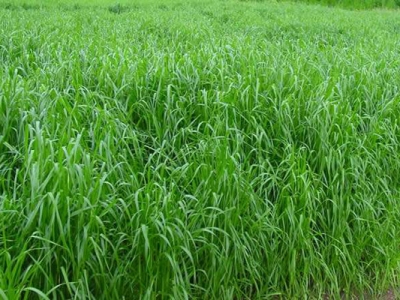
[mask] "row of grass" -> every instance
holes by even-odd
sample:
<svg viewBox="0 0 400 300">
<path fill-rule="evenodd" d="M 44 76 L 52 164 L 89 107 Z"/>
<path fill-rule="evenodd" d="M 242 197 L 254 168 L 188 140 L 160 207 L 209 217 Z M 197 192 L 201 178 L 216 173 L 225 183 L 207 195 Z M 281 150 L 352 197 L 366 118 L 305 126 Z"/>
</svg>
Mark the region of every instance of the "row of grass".
<svg viewBox="0 0 400 300">
<path fill-rule="evenodd" d="M 290 3 L 256 3 L 230 1 L 137 3 L 135 8 L 116 14 L 108 9 L 113 2 L 65 10 L 66 3 L 32 10 L 0 8 L 0 299 L 269 299 L 275 297 L 285 299 L 334 297 L 370 294 L 375 296 L 392 286 L 399 286 L 400 220 L 400 124 L 399 15 L 393 11 L 357 12 Z"/>
<path fill-rule="evenodd" d="M 49 6 L 56 6 L 66 10 L 77 10 L 89 5 L 93 5 L 97 6 L 100 5 L 104 7 L 106 3 L 107 7 L 110 12 L 119 14 L 133 9 L 137 9 L 138 7 L 137 3 L 128 0 L 124 0 L 117 2 L 107 2 L 107 0 L 98 0 L 84 1 L 86 3 L 62 1 L 43 2 L 42 0 L 36 0 L 29 2 L 16 0 L 12 2 L 4 1 L 0 2 L 0 8 L 8 10 L 16 10 L 20 9 L 27 10 L 33 10 L 42 9 Z M 392 9 L 400 7 L 400 0 L 361 0 L 357 1 L 349 0 L 289 0 L 291 3 L 306 3 L 340 7 L 350 9 L 362 9 L 385 8 Z M 246 2 L 251 1 L 272 3 L 272 0 L 238 0 Z M 158 6 L 167 7 L 166 5 L 160 2 Z M 277 2 L 288 1 L 286 0 L 273 0 Z M 154 4 L 154 0 L 149 3 Z M 198 5 L 202 5 L 200 2 Z"/>
<path fill-rule="evenodd" d="M 349 9 L 364 9 L 383 8 L 387 8 L 391 9 L 400 7 L 400 0 L 290 0 L 296 3 L 300 2 L 307 3 L 324 5 L 341 7 Z"/>
</svg>

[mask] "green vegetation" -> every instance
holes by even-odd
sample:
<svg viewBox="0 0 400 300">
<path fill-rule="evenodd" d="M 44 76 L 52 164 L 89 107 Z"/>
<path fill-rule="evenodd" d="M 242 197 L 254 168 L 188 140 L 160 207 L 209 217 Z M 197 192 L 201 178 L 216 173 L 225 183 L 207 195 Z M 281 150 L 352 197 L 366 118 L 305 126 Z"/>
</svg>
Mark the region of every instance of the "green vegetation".
<svg viewBox="0 0 400 300">
<path fill-rule="evenodd" d="M 297 2 L 304 2 L 308 3 L 325 5 L 332 6 L 338 6 L 346 8 L 355 9 L 360 9 L 383 8 L 400 8 L 400 0 L 291 0 Z M 241 1 L 247 1 L 243 0 Z M 263 1 L 259 0 L 257 1 Z M 283 1 L 279 0 L 277 1 Z"/>
<path fill-rule="evenodd" d="M 283 2 L 202 1 L 122 3 L 92 1 L 85 4 L 37 1 L 0 3 L 0 299 L 270 299 L 322 298 L 325 294 L 337 299 L 343 293 L 350 295 L 377 294 L 399 284 L 400 234 L 400 15 L 394 11 L 347 11 L 335 8 Z"/>
</svg>

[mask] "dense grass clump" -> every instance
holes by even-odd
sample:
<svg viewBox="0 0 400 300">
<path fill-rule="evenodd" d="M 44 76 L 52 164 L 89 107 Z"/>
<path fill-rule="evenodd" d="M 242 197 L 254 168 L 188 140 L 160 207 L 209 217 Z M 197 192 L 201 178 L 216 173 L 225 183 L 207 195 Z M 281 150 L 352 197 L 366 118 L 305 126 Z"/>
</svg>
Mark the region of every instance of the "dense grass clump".
<svg viewBox="0 0 400 300">
<path fill-rule="evenodd" d="M 327 296 L 376 294 L 399 285 L 400 221 L 400 88 L 399 56 L 400 15 L 390 11 L 354 12 L 299 4 L 227 1 L 214 2 L 108 3 L 89 4 L 32 2 L 39 9 L 24 9 L 16 2 L 13 9 L 0 7 L 0 299 L 219 299 L 320 298 Z"/>
</svg>

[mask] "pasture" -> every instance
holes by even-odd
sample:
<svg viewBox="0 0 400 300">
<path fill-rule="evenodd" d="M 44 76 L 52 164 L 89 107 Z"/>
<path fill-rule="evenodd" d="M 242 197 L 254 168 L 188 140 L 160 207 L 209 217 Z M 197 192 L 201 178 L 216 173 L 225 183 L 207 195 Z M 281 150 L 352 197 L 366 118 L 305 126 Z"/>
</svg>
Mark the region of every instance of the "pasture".
<svg viewBox="0 0 400 300">
<path fill-rule="evenodd" d="M 370 295 L 376 297 L 399 284 L 400 230 L 400 13 L 391 9 L 348 10 L 338 7 L 275 1 L 125 1 L 91 0 L 84 3 L 38 0 L 26 1 L 0 1 L 0 299 L 317 299 Z"/>
</svg>

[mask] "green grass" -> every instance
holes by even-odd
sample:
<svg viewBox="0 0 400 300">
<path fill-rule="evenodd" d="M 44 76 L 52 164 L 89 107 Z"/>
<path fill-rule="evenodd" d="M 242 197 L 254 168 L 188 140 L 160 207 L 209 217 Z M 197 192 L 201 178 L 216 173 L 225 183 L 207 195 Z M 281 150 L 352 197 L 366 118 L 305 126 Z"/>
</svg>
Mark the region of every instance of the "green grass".
<svg viewBox="0 0 400 300">
<path fill-rule="evenodd" d="M 400 0 L 290 0 L 296 2 L 302 2 L 314 4 L 318 4 L 332 6 L 337 6 L 346 8 L 351 9 L 362 9 L 385 8 L 389 8 L 391 9 L 400 7 Z M 240 0 L 243 1 L 255 1 L 253 0 Z M 254 0 L 257 1 L 266 1 L 264 0 Z M 279 1 L 286 1 L 284 0 L 276 0 Z"/>
<path fill-rule="evenodd" d="M 37 1 L 0 3 L 0 299 L 271 299 L 297 299 L 370 293 L 376 296 L 391 286 L 399 287 L 400 231 L 400 47 L 400 15 L 394 11 L 352 11 L 294 3 L 223 1 L 173 2 L 90 2 L 83 4 Z"/>
</svg>

